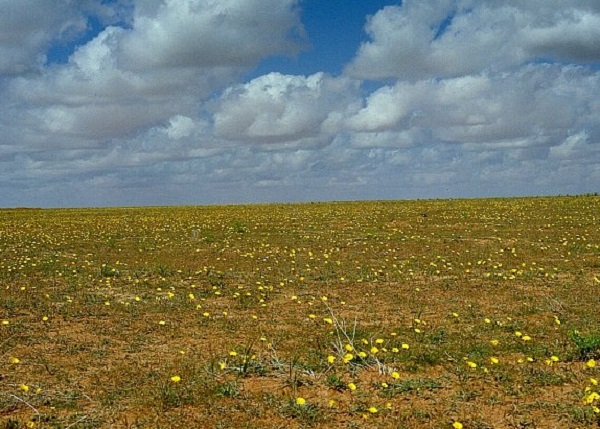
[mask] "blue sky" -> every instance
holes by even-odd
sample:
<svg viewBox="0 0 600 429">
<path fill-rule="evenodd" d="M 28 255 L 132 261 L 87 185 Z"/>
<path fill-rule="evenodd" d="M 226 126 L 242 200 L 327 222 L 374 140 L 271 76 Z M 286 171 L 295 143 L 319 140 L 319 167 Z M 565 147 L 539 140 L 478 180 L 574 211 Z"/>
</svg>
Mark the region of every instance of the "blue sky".
<svg viewBox="0 0 600 429">
<path fill-rule="evenodd" d="M 86 17 L 86 25 L 82 32 L 72 39 L 61 40 L 61 39 L 50 41 L 45 52 L 46 60 L 46 66 L 68 63 L 69 58 L 79 46 L 85 45 L 103 31 L 106 26 L 96 15 L 90 15 Z"/>
<path fill-rule="evenodd" d="M 592 0 L 545 0 L 490 2 L 481 0 L 385 1 L 345 0 L 149 0 L 79 1 L 0 0 L 0 207 L 23 206 L 60 207 L 240 203 L 255 202 L 507 196 L 573 194 L 600 191 L 600 4 Z"/>
<path fill-rule="evenodd" d="M 306 47 L 298 55 L 270 57 L 262 61 L 257 68 L 252 71 L 250 76 L 255 77 L 276 70 L 282 73 L 301 74 L 311 74 L 323 71 L 336 75 L 341 74 L 345 65 L 354 57 L 358 45 L 367 39 L 363 29 L 367 16 L 373 15 L 385 6 L 401 4 L 397 1 L 333 0 L 326 1 L 308 0 L 301 3 L 302 22 L 306 32 Z"/>
</svg>

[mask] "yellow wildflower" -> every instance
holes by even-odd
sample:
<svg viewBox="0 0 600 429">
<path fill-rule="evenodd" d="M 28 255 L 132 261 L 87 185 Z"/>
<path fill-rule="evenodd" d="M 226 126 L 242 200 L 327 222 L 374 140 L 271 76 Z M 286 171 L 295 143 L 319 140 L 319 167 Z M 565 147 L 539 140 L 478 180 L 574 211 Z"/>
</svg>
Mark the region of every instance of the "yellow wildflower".
<svg viewBox="0 0 600 429">
<path fill-rule="evenodd" d="M 595 401 L 599 399 L 600 399 L 600 395 L 596 392 L 591 392 L 589 395 L 584 398 L 584 403 L 588 404 L 592 404 Z"/>
</svg>

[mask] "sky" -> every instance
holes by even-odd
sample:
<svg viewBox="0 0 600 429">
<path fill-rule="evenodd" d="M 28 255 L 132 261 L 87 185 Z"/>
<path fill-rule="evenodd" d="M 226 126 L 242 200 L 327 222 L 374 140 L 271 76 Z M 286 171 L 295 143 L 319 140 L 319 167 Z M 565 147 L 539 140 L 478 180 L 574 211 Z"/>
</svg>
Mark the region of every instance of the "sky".
<svg viewBox="0 0 600 429">
<path fill-rule="evenodd" d="M 399 0 L 0 0 L 0 207 L 70 207 L 219 204 L 312 201 L 562 195 L 600 192 L 600 2 L 596 0 Z"/>
</svg>

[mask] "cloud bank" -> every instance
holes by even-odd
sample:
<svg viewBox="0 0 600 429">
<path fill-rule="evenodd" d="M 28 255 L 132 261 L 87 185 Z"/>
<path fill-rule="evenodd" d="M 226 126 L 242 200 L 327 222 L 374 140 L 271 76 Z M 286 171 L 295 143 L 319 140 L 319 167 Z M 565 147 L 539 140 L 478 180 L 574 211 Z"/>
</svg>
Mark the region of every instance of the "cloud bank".
<svg viewBox="0 0 600 429">
<path fill-rule="evenodd" d="M 306 34 L 302 21 L 302 3 L 294 0 L 176 0 L 94 2 L 28 0 L 21 2 L 0 1 L 0 185 L 1 206 L 62 206 L 165 204 L 385 198 L 412 198 L 597 192 L 600 187 L 600 4 L 594 0 L 544 1 L 407 0 L 381 8 L 375 15 L 365 18 L 365 39 L 341 76 L 320 70 L 310 75 L 283 74 L 277 71 L 254 77 L 251 72 L 261 61 L 274 56 L 294 56 L 311 44 L 316 35 Z M 72 48 L 64 61 L 54 61 L 52 51 L 58 46 Z"/>
</svg>

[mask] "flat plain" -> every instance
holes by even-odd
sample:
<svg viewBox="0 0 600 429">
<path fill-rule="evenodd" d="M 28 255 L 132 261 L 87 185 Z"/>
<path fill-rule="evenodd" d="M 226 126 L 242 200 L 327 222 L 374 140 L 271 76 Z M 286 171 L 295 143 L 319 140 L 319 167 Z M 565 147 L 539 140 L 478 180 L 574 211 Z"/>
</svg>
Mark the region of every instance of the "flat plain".
<svg viewBox="0 0 600 429">
<path fill-rule="evenodd" d="M 352 202 L 231 206 L 26 210 L 0 210 L 0 428 L 362 428 L 598 428 L 600 424 L 600 197 L 594 196 L 495 199 Z"/>
</svg>

